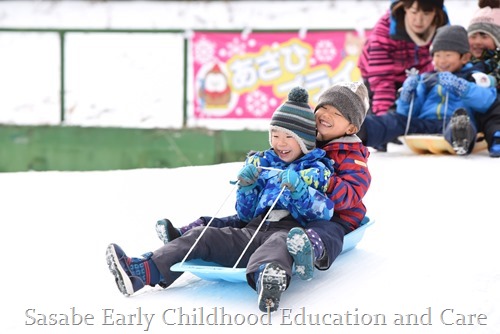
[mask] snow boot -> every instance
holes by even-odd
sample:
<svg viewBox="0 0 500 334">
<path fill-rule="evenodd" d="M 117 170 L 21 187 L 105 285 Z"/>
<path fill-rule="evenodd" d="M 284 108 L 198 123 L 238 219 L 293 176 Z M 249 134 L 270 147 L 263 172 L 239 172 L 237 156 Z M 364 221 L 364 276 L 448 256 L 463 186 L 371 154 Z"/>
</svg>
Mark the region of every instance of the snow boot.
<svg viewBox="0 0 500 334">
<path fill-rule="evenodd" d="M 152 252 L 147 253 L 143 255 L 143 258 L 131 258 L 127 257 L 124 251 L 116 244 L 110 244 L 106 250 L 106 258 L 109 270 L 114 275 L 117 286 L 121 293 L 128 296 L 141 289 L 147 285 L 154 286 L 162 281 L 163 277 L 154 263 L 151 258 Z"/>
<path fill-rule="evenodd" d="M 283 291 L 285 291 L 287 284 L 287 278 L 286 271 L 277 264 L 275 263 L 268 263 L 260 266 L 260 271 L 258 274 L 257 284 L 258 302 L 259 309 L 263 312 L 272 312 L 278 310 L 281 295 Z"/>
<path fill-rule="evenodd" d="M 379 152 L 385 152 L 383 153 L 387 152 L 387 143 L 383 144 L 382 144 L 378 146 L 376 146 L 373 148 Z"/>
<path fill-rule="evenodd" d="M 314 268 L 314 256 L 313 247 L 305 231 L 301 228 L 295 227 L 290 230 L 288 234 L 286 243 L 288 251 L 294 260 L 295 268 L 295 273 L 303 280 L 309 280 L 313 278 Z"/>
<path fill-rule="evenodd" d="M 310 229 L 305 231 L 301 228 L 295 227 L 290 230 L 287 237 L 287 242 L 286 242 L 288 251 L 294 260 L 295 268 L 295 273 L 303 280 L 311 280 L 313 277 L 315 260 L 321 257 L 324 252 L 324 246 L 322 241 L 318 234 L 314 230 Z"/>
<path fill-rule="evenodd" d="M 490 157 L 500 157 L 500 131 L 496 131 L 493 135 L 491 147 L 490 146 L 489 153 Z"/>
<path fill-rule="evenodd" d="M 450 144 L 452 145 L 453 149 L 457 155 L 466 155 L 471 153 L 475 142 L 475 132 L 469 116 L 466 110 L 462 108 L 458 108 L 454 113 L 450 121 L 451 133 L 451 140 Z"/>
<path fill-rule="evenodd" d="M 180 230 L 174 227 L 170 220 L 165 218 L 165 219 L 158 220 L 155 227 L 156 227 L 156 231 L 159 239 L 165 244 L 181 236 L 181 234 Z"/>
</svg>

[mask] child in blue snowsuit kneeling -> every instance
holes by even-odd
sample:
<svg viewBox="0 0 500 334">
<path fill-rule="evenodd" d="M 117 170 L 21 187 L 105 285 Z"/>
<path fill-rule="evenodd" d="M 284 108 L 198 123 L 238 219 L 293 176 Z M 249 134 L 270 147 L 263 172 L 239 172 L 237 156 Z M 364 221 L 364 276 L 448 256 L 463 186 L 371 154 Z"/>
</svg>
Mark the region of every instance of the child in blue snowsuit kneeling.
<svg viewBox="0 0 500 334">
<path fill-rule="evenodd" d="M 109 244 L 106 253 L 107 263 L 120 291 L 126 295 L 131 295 L 146 286 L 161 286 L 165 288 L 171 285 L 183 273 L 170 271 L 172 265 L 181 261 L 189 254 L 185 260 L 198 259 L 214 262 L 227 267 L 233 267 L 238 261 L 238 267 L 246 267 L 247 280 L 249 285 L 257 291 L 259 308 L 265 312 L 277 311 L 282 292 L 289 286 L 292 275 L 293 258 L 289 253 L 286 246 L 287 237 L 290 230 L 296 227 L 303 228 L 310 222 L 320 220 L 330 220 L 334 214 L 333 203 L 325 194 L 330 176 L 333 172 L 333 164 L 324 151 L 315 147 L 316 137 L 315 115 L 308 105 L 308 94 L 304 89 L 296 87 L 289 93 L 288 101 L 278 107 L 273 115 L 269 132 L 272 149 L 251 155 L 246 159 L 244 167 L 239 172 L 236 204 L 237 218 L 245 224 L 244 228 L 226 227 L 201 227 L 192 229 L 153 252 L 149 252 L 138 258 L 130 257 L 116 244 Z M 195 243 L 202 232 L 202 237 Z"/>
</svg>

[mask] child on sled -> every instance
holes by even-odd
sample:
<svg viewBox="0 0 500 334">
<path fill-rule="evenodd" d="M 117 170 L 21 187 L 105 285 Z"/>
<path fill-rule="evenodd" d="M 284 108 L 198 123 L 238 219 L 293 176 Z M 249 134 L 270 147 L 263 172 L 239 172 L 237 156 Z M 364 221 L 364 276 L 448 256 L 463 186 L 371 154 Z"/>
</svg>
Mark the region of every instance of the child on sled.
<svg viewBox="0 0 500 334">
<path fill-rule="evenodd" d="M 305 281 L 313 278 L 314 268 L 321 270 L 328 270 L 342 250 L 345 235 L 359 227 L 366 213 L 366 208 L 362 200 L 370 187 L 371 177 L 367 164 L 369 152 L 356 134 L 362 124 L 369 106 L 367 89 L 362 83 L 354 82 L 340 82 L 327 89 L 319 98 L 315 111 L 315 115 L 317 131 L 316 145 L 326 151 L 327 156 L 334 161 L 334 170 L 330 178 L 327 194 L 334 204 L 334 215 L 329 221 L 319 220 L 309 222 L 305 228 L 294 228 L 288 233 L 287 242 L 287 249 L 294 260 L 297 276 Z M 164 243 L 168 243 L 193 228 L 209 224 L 214 227 L 222 227 L 226 226 L 239 227 L 245 226 L 237 215 L 219 218 L 209 217 L 201 217 L 189 225 L 177 227 L 168 219 L 162 219 L 157 222 L 156 229 L 159 237 Z"/>
<path fill-rule="evenodd" d="M 480 8 L 475 12 L 468 27 L 468 33 L 472 56 L 472 62 L 479 70 L 495 77 L 497 81 L 497 93 L 500 87 L 500 0 L 479 0 L 478 4 Z M 483 132 L 486 141 L 488 145 L 489 155 L 494 158 L 500 157 L 500 102 L 498 99 L 485 114 L 479 113 L 475 115 L 479 131 Z"/>
<path fill-rule="evenodd" d="M 403 84 L 402 90 L 398 99 L 396 112 L 376 117 L 368 116 L 363 124 L 359 135 L 366 146 L 375 147 L 388 143 L 400 136 L 411 134 L 444 134 L 445 139 L 450 143 L 457 154 L 464 155 L 471 153 L 475 143 L 477 130 L 473 121 L 475 113 L 486 113 L 497 98 L 496 83 L 494 78 L 476 70 L 474 66 L 470 61 L 471 56 L 467 32 L 462 26 L 447 26 L 439 28 L 431 46 L 431 52 L 435 69 L 434 71 L 421 74 L 411 73 Z"/>
<path fill-rule="evenodd" d="M 307 103 L 307 92 L 302 89 L 293 89 L 289 95 L 289 100 L 277 109 L 271 120 L 270 137 L 271 149 L 249 156 L 238 174 L 238 184 L 236 206 L 238 218 L 246 224 L 243 228 L 225 227 L 194 228 L 153 252 L 149 252 L 140 257 L 128 257 L 117 244 L 109 244 L 106 253 L 107 263 L 120 291 L 126 295 L 131 295 L 147 285 L 167 287 L 183 274 L 171 271 L 169 267 L 182 260 L 199 259 L 215 262 L 223 266 L 233 266 L 240 257 L 239 267 L 246 267 L 248 284 L 258 292 L 259 308 L 263 311 L 277 311 L 282 292 L 290 285 L 293 260 L 286 247 L 286 241 L 289 231 L 294 228 L 303 228 L 313 221 L 329 221 L 333 214 L 333 202 L 324 195 L 329 186 L 330 175 L 333 171 L 332 161 L 326 157 L 325 151 L 315 148 L 316 129 L 314 116 Z M 202 232 L 203 236 L 197 241 Z"/>
</svg>

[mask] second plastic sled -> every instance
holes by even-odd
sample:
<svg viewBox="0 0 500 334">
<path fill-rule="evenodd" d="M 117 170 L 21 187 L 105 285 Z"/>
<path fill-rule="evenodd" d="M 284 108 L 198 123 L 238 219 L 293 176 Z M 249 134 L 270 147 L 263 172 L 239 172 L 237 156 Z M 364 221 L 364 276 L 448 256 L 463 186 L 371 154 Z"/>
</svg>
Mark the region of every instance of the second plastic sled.
<svg viewBox="0 0 500 334">
<path fill-rule="evenodd" d="M 237 283 L 246 282 L 246 268 L 237 268 L 223 267 L 216 263 L 204 261 L 200 259 L 193 260 L 190 260 L 183 263 L 177 263 L 172 266 L 170 270 L 177 272 L 189 272 L 197 276 L 202 279 L 212 281 L 225 281 Z M 359 227 L 355 230 L 345 235 L 341 255 L 355 248 L 362 239 L 366 229 L 375 222 L 366 215 Z"/>
<path fill-rule="evenodd" d="M 416 154 L 447 154 L 454 155 L 456 154 L 453 149 L 451 145 L 445 140 L 444 136 L 440 135 L 418 134 L 412 134 L 399 138 L 404 141 L 409 148 Z M 482 133 L 478 133 L 474 147 L 472 153 L 475 153 L 487 149 L 487 144 Z"/>
</svg>

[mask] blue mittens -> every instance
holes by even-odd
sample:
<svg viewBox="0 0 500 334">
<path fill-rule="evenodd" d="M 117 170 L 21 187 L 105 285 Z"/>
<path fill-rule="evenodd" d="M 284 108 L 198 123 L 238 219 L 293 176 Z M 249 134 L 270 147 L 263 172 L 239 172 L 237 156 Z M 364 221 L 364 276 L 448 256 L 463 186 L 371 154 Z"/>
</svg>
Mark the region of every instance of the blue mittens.
<svg viewBox="0 0 500 334">
<path fill-rule="evenodd" d="M 286 187 L 290 190 L 292 199 L 296 199 L 301 198 L 307 190 L 308 186 L 302 178 L 298 173 L 292 170 L 286 170 L 280 173 L 281 185 Z"/>
<path fill-rule="evenodd" d="M 463 97 L 467 91 L 469 87 L 469 82 L 462 78 L 460 78 L 453 74 L 449 72 L 442 72 L 438 73 L 438 82 L 453 94 L 457 95 L 459 97 Z"/>
<path fill-rule="evenodd" d="M 239 172 L 237 178 L 241 187 L 247 187 L 248 190 L 252 189 L 256 186 L 256 182 L 258 178 L 259 174 L 259 172 L 256 166 L 252 164 L 248 164 L 242 168 Z"/>
<path fill-rule="evenodd" d="M 416 90 L 417 87 L 419 82 L 419 76 L 417 75 L 410 75 L 404 82 L 402 88 L 402 90 L 400 94 L 400 98 L 403 102 L 410 103 L 413 95 Z"/>
</svg>

